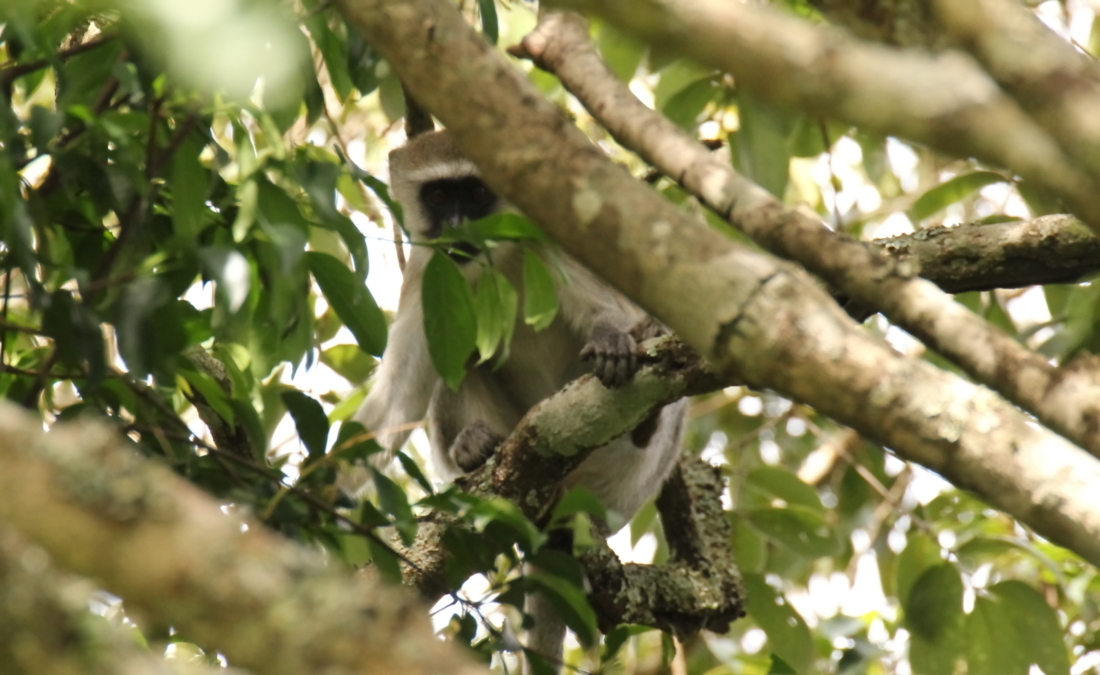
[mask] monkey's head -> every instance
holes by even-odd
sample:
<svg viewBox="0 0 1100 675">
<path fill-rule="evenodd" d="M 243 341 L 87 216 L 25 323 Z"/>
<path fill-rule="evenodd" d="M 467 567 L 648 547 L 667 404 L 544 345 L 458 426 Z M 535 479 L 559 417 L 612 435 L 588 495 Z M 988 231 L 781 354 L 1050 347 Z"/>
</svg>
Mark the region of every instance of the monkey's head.
<svg viewBox="0 0 1100 675">
<path fill-rule="evenodd" d="M 446 130 L 422 134 L 412 139 L 404 146 L 390 153 L 391 186 L 404 211 L 405 225 L 414 241 L 424 241 L 434 239 L 446 234 L 466 221 L 474 221 L 501 210 L 504 204 L 483 182 L 475 165 L 464 156 Z M 452 246 L 449 254 L 456 262 L 466 263 L 480 252 L 472 243 L 459 243 Z"/>
</svg>

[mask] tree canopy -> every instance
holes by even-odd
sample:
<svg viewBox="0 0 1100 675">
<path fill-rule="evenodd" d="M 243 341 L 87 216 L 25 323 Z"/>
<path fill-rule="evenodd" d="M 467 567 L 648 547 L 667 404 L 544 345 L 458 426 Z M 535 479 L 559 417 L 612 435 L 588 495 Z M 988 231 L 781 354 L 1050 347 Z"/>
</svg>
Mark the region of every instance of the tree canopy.
<svg viewBox="0 0 1100 675">
<path fill-rule="evenodd" d="M 954 0 L 601 0 L 320 0 L 227 2 L 10 0 L 0 5 L 0 365 L 0 673 L 510 673 L 518 670 L 524 593 L 546 594 L 571 629 L 564 665 L 579 672 L 692 675 L 941 673 L 1078 675 L 1100 668 L 1100 296 L 1100 37 L 1095 6 L 1084 1 Z M 374 432 L 351 421 L 383 351 L 408 242 L 387 184 L 386 154 L 404 141 L 407 123 L 445 125 L 493 189 L 523 212 L 473 222 L 464 237 L 553 241 L 672 329 L 676 337 L 646 341 L 636 381 L 614 392 L 587 377 L 540 405 L 482 469 L 454 487 L 436 482 L 417 433 L 388 469 L 376 468 Z M 522 290 L 491 274 L 474 287 L 444 265 L 425 278 L 425 327 L 439 374 L 456 385 L 472 356 L 504 358 L 516 318 L 545 326 L 557 311 L 553 272 L 530 259 Z M 573 459 L 633 428 L 654 406 L 692 395 L 683 459 L 659 497 L 611 539 L 594 524 L 607 516 L 589 495 L 558 489 Z M 572 531 L 571 551 L 547 544 L 553 528 Z M 537 673 L 557 670 L 531 653 Z"/>
</svg>

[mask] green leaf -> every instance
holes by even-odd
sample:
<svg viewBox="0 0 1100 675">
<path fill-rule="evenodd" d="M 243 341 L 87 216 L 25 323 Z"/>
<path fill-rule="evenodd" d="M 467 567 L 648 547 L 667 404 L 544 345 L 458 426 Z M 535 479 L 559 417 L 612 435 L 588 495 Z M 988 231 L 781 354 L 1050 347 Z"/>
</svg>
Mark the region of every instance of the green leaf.
<svg viewBox="0 0 1100 675">
<path fill-rule="evenodd" d="M 297 390 L 284 390 L 280 395 L 283 402 L 295 423 L 299 437 L 307 449 L 311 460 L 319 459 L 325 455 L 329 430 L 329 422 L 320 403 L 311 397 Z"/>
<path fill-rule="evenodd" d="M 394 551 L 380 542 L 368 537 L 366 541 L 371 553 L 372 560 L 383 578 L 395 584 L 400 584 L 402 580 L 400 565 L 400 560 L 394 552 Z"/>
<path fill-rule="evenodd" d="M 490 44 L 496 45 L 498 41 L 499 30 L 496 9 L 494 0 L 478 0 L 479 9 L 481 18 L 482 32 Z"/>
<path fill-rule="evenodd" d="M 826 522 L 821 513 L 799 506 L 791 506 L 786 508 L 774 508 L 758 509 L 748 512 L 747 518 L 756 530 L 799 554 L 811 558 L 815 558 L 838 555 L 843 547 L 836 533 Z"/>
<path fill-rule="evenodd" d="M 756 574 L 745 574 L 743 580 L 746 593 L 746 609 L 767 635 L 771 652 L 777 655 L 799 675 L 811 672 L 814 658 L 814 648 L 811 634 L 804 620 L 785 598 L 766 582 L 763 576 Z"/>
<path fill-rule="evenodd" d="M 352 334 L 363 351 L 380 357 L 386 346 L 387 330 L 384 316 L 367 289 L 344 264 L 328 254 L 312 251 L 305 254 L 308 267 L 329 304 Z"/>
<path fill-rule="evenodd" d="M 780 467 L 762 466 L 751 470 L 746 479 L 746 485 L 758 489 L 768 496 L 780 499 L 791 505 L 801 505 L 815 511 L 823 513 L 825 509 L 815 489 L 801 480 L 793 473 Z"/>
<path fill-rule="evenodd" d="M 928 536 L 920 533 L 912 533 L 909 537 L 906 547 L 898 556 L 896 572 L 896 579 L 897 597 L 903 604 L 908 601 L 911 590 L 918 579 L 929 569 L 942 563 L 942 559 L 940 555 L 940 546 Z"/>
<path fill-rule="evenodd" d="M 371 471 L 381 507 L 384 512 L 393 516 L 396 528 L 401 537 L 403 543 L 407 546 L 411 545 L 416 535 L 418 522 L 407 499 L 405 492 L 394 482 L 372 466 Z"/>
<path fill-rule="evenodd" d="M 670 98 L 661 110 L 666 117 L 678 126 L 687 131 L 693 131 L 699 121 L 699 117 L 709 103 L 719 98 L 725 89 L 709 77 L 693 83 L 683 89 Z"/>
<path fill-rule="evenodd" d="M 211 377 L 205 373 L 185 368 L 181 368 L 178 372 L 192 387 L 200 393 L 207 404 L 230 426 L 235 425 L 235 415 L 233 410 L 232 403 L 224 389 Z"/>
<path fill-rule="evenodd" d="M 546 540 L 546 535 L 525 516 L 516 505 L 505 499 L 498 497 L 486 500 L 479 500 L 469 509 L 467 516 L 472 519 L 476 530 L 483 531 L 492 523 L 503 525 L 515 534 L 521 548 L 527 552 L 533 552 L 539 549 Z"/>
<path fill-rule="evenodd" d="M 770 655 L 771 663 L 768 671 L 768 675 L 797 675 L 796 671 L 780 657 L 773 653 Z"/>
<path fill-rule="evenodd" d="M 604 61 L 618 79 L 628 84 L 636 72 L 645 52 L 645 45 L 632 36 L 617 29 L 606 23 L 602 23 L 596 38 L 596 43 Z"/>
<path fill-rule="evenodd" d="M 578 485 L 570 489 L 556 504 L 550 519 L 550 523 L 560 523 L 572 515 L 579 513 L 589 514 L 600 520 L 606 520 L 607 510 L 592 491 L 587 488 Z"/>
<path fill-rule="evenodd" d="M 429 496 L 435 493 L 430 482 L 415 461 L 403 452 L 397 451 L 395 455 L 407 475 L 413 479 Z"/>
<path fill-rule="evenodd" d="M 525 249 L 523 269 L 524 317 L 527 324 L 532 326 L 536 331 L 540 331 L 548 327 L 553 321 L 559 309 L 559 301 L 555 283 L 550 271 L 542 260 L 532 251 Z"/>
<path fill-rule="evenodd" d="M 518 308 L 518 297 L 516 291 L 505 276 L 493 268 L 487 268 L 479 278 L 474 296 L 474 302 L 477 319 L 477 330 L 476 345 L 479 355 L 479 364 L 486 362 L 502 347 L 501 353 L 506 355 L 508 346 L 513 336 Z"/>
<path fill-rule="evenodd" d="M 1010 626 L 1009 631 L 995 634 L 1000 644 L 1009 641 L 1020 648 L 1023 655 L 1020 672 L 1027 673 L 1031 664 L 1039 666 L 1045 675 L 1068 675 L 1070 671 L 1069 657 L 1063 637 L 1064 632 L 1054 610 L 1037 590 L 1022 582 L 1011 580 L 996 584 L 988 589 L 990 596 L 976 600 L 975 612 L 980 602 L 984 609 L 988 603 L 990 612 L 1006 618 Z M 975 669 L 970 672 L 981 672 Z"/>
<path fill-rule="evenodd" d="M 956 672 L 956 664 L 963 656 L 963 639 L 964 617 L 962 607 L 963 585 L 957 568 L 951 563 L 942 563 L 928 569 L 915 582 L 904 605 L 905 613 L 905 624 L 911 633 L 910 660 L 915 675 L 939 675 Z"/>
<path fill-rule="evenodd" d="M 790 135 L 790 126 L 787 115 L 744 91 L 740 91 L 737 98 L 740 128 L 732 137 L 730 144 L 732 163 L 739 172 L 765 189 L 778 199 L 782 200 L 788 183 L 790 158 L 787 139 Z"/>
<path fill-rule="evenodd" d="M 320 353 L 320 361 L 352 383 L 357 384 L 364 382 L 377 365 L 377 361 L 366 354 L 358 346 L 350 344 L 339 344 L 331 347 Z"/>
<path fill-rule="evenodd" d="M 188 246 L 194 246 L 197 242 L 203 223 L 208 182 L 206 169 L 200 164 L 199 157 L 204 145 L 189 137 L 172 156 L 172 222 L 177 239 Z"/>
<path fill-rule="evenodd" d="M 468 283 L 456 263 L 445 254 L 435 251 L 423 274 L 421 296 L 423 311 L 424 328 L 430 356 L 437 371 L 450 388 L 457 390 L 466 373 L 466 362 L 476 346 L 477 330 L 476 312 L 472 295 Z"/>
<path fill-rule="evenodd" d="M 578 639 L 586 648 L 595 643 L 598 633 L 595 613 L 589 604 L 583 590 L 568 581 L 552 575 L 535 572 L 527 576 L 527 580 L 533 588 L 542 593 L 549 600 L 561 618 L 576 635 Z"/>
<path fill-rule="evenodd" d="M 530 240 L 544 242 L 550 241 L 547 236 L 534 222 L 522 215 L 510 212 L 501 212 L 464 224 L 454 231 L 460 235 L 465 234 L 467 239 L 476 242 L 488 240 Z"/>
<path fill-rule="evenodd" d="M 1008 181 L 1001 173 L 986 171 L 977 171 L 957 176 L 929 190 L 919 197 L 909 210 L 909 216 L 915 222 L 922 220 L 951 205 L 969 197 L 985 186 Z"/>
<path fill-rule="evenodd" d="M 328 13 L 316 13 L 307 22 L 310 35 L 321 53 L 328 71 L 332 85 L 340 100 L 345 101 L 350 96 L 353 85 L 347 69 L 347 51 L 343 39 L 331 30 L 327 23 Z"/>
<path fill-rule="evenodd" d="M 625 624 L 617 627 L 603 637 L 604 646 L 601 652 L 601 664 L 605 665 L 614 659 L 625 643 L 632 637 L 655 630 L 656 629 L 646 626 Z"/>
</svg>

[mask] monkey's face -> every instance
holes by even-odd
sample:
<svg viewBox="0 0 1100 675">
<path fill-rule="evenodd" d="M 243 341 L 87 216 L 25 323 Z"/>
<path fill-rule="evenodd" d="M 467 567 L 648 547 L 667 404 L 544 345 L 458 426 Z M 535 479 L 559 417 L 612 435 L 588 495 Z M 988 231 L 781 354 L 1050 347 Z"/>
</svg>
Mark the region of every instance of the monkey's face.
<svg viewBox="0 0 1100 675">
<path fill-rule="evenodd" d="M 464 222 L 477 220 L 496 212 L 500 205 L 500 199 L 475 175 L 456 178 L 444 178 L 427 181 L 420 186 L 418 200 L 426 219 L 428 228 L 425 236 L 432 239 L 449 234 Z M 457 242 L 447 250 L 452 259 L 461 264 L 468 262 L 481 251 L 473 244 L 468 242 Z"/>
</svg>

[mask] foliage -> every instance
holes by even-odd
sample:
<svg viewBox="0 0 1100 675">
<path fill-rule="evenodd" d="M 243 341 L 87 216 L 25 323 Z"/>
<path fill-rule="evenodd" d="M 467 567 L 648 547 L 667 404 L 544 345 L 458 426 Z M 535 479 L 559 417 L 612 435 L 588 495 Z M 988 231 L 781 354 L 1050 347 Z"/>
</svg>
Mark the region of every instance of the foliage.
<svg viewBox="0 0 1100 675">
<path fill-rule="evenodd" d="M 500 616 L 518 621 L 525 590 L 547 592 L 586 649 L 599 641 L 576 561 L 544 547 L 545 537 L 507 501 L 480 501 L 450 490 L 438 494 L 408 455 L 397 478 L 375 471 L 365 500 L 355 499 L 351 467 L 380 449 L 360 426 L 346 421 L 362 398 L 365 379 L 385 346 L 386 317 L 369 289 L 385 289 L 385 272 L 368 267 L 392 250 L 393 225 L 401 220 L 378 170 L 405 107 L 393 70 L 325 2 L 245 3 L 216 20 L 223 36 L 245 39 L 256 26 L 275 26 L 287 46 L 280 67 L 220 64 L 238 80 L 208 90 L 200 65 L 158 43 L 184 39 L 163 14 L 57 0 L 0 5 L 0 225 L 3 277 L 0 323 L 0 394 L 54 421 L 94 415 L 111 421 L 141 449 L 224 501 L 246 508 L 286 536 L 323 546 L 345 564 L 375 562 L 386 575 L 399 575 L 390 535 L 410 543 L 427 508 L 459 514 L 473 529 L 450 532 L 448 580 L 456 591 L 475 573 L 442 632 L 500 666 L 508 640 Z M 688 449 L 722 465 L 728 478 L 734 552 L 745 575 L 750 615 L 724 636 L 705 634 L 681 645 L 689 673 L 856 673 L 913 672 L 1027 673 L 1032 664 L 1053 675 L 1100 654 L 1100 583 L 1094 569 L 919 468 L 908 466 L 805 407 L 739 388 L 701 397 L 695 405 Z M 737 169 L 789 203 L 803 202 L 840 230 L 864 238 L 897 227 L 1034 215 L 1050 210 L 1043 195 L 994 170 L 836 124 L 766 107 L 718 73 L 640 44 L 606 26 L 594 27 L 597 42 L 617 76 L 651 92 L 655 107 L 683 128 L 728 146 Z M 546 326 L 557 311 L 553 272 L 529 251 L 520 290 L 490 269 L 471 290 L 446 255 L 435 255 L 426 275 L 424 303 L 434 364 L 453 387 L 471 354 L 504 357 L 518 312 L 533 326 Z M 1028 305 L 1043 318 L 1022 315 L 1015 292 L 971 294 L 958 300 L 1057 361 L 1100 346 L 1095 283 L 1047 288 Z M 603 649 L 572 650 L 571 660 L 602 672 L 649 673 L 674 656 L 672 641 L 639 627 L 623 627 L 603 637 Z M 479 0 L 475 14 L 488 41 L 507 47 L 533 25 L 531 10 L 521 4 Z M 629 526 L 629 544 L 662 560 L 668 554 L 652 505 Z M 539 238 L 524 219 L 509 217 L 473 224 L 475 239 Z M 565 101 L 560 86 L 548 74 L 530 73 L 549 97 Z M 582 531 L 592 504 L 561 514 Z M 685 197 L 667 178 L 655 186 L 677 204 Z M 540 563 L 540 575 L 521 575 L 521 553 Z M 884 321 L 875 319 L 868 328 L 895 337 Z M 613 151 L 640 174 L 637 158 Z"/>
</svg>

